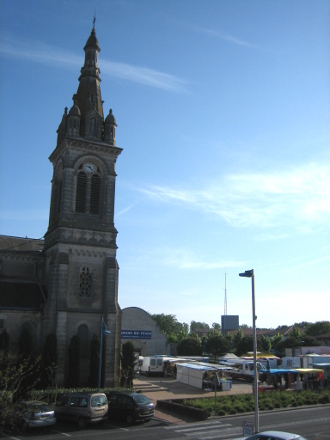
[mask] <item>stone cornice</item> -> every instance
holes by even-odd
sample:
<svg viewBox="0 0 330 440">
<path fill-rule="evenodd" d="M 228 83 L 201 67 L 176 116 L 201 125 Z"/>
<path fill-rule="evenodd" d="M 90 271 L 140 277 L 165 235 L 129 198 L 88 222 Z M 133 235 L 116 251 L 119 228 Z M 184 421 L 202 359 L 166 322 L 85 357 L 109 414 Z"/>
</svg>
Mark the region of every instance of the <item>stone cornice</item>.
<svg viewBox="0 0 330 440">
<path fill-rule="evenodd" d="M 68 148 L 81 151 L 85 154 L 93 152 L 108 156 L 112 156 L 115 161 L 122 151 L 122 149 L 118 147 L 112 145 L 101 141 L 89 141 L 81 138 L 75 140 L 71 139 L 66 139 L 58 146 L 55 149 L 49 157 L 50 162 L 55 163 L 59 158 L 64 151 Z"/>
<path fill-rule="evenodd" d="M 91 230 L 64 228 L 57 228 L 45 236 L 45 248 L 48 248 L 57 243 L 81 245 L 94 246 L 107 248 L 112 249 L 117 249 L 116 242 L 116 230 L 109 232 L 91 231 Z"/>
</svg>

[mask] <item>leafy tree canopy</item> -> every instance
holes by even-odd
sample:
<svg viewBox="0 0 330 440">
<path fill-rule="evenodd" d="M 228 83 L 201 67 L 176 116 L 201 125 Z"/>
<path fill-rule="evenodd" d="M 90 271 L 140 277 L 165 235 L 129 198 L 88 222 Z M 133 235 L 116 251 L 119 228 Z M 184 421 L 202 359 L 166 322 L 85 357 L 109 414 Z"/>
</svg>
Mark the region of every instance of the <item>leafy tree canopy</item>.
<svg viewBox="0 0 330 440">
<path fill-rule="evenodd" d="M 134 367 L 136 363 L 135 350 L 133 342 L 128 341 L 122 345 L 121 360 L 121 386 L 132 388 L 133 387 Z"/>
<path fill-rule="evenodd" d="M 305 333 L 310 336 L 316 336 L 321 335 L 330 334 L 330 322 L 328 321 L 318 321 L 320 322 L 312 323 L 308 324 Z"/>
<path fill-rule="evenodd" d="M 191 321 L 190 326 L 190 333 L 195 333 L 199 330 L 209 330 L 209 325 L 207 323 L 203 322 Z"/>
<path fill-rule="evenodd" d="M 0 432 L 4 429 L 4 423 L 11 422 L 14 427 L 15 423 L 15 416 L 16 402 L 26 397 L 26 393 L 36 385 L 39 379 L 40 363 L 40 358 L 35 358 L 28 356 L 9 353 L 1 349 L 0 354 L 0 405 L 2 418 L 0 416 Z"/>
<path fill-rule="evenodd" d="M 211 331 L 208 336 L 206 346 L 207 355 L 208 354 L 216 361 L 219 356 L 229 351 L 230 349 L 230 341 L 229 339 L 222 336 L 222 334 L 216 331 Z"/>
<path fill-rule="evenodd" d="M 185 338 L 181 341 L 180 342 L 177 347 L 177 351 L 178 355 L 183 356 L 201 356 L 203 351 L 201 339 L 197 337 L 193 337 L 189 336 L 189 337 Z"/>
<path fill-rule="evenodd" d="M 156 314 L 151 314 L 151 316 L 156 322 L 162 333 L 166 335 L 168 343 L 174 342 L 180 342 L 184 338 L 188 336 L 188 324 L 178 322 L 175 315 Z"/>
<path fill-rule="evenodd" d="M 271 347 L 272 347 L 270 338 L 264 335 L 263 335 L 259 337 L 257 342 L 258 350 L 264 353 L 268 353 L 271 349 Z"/>
</svg>

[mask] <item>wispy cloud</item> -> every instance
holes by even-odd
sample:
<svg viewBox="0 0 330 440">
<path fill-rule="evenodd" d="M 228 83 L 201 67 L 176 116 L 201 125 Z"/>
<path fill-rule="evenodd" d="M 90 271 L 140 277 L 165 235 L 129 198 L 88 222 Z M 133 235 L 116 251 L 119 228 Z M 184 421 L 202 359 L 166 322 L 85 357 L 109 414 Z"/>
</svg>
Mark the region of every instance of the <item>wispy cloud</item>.
<svg viewBox="0 0 330 440">
<path fill-rule="evenodd" d="M 133 207 L 137 205 L 138 202 L 134 202 L 136 203 L 133 203 L 124 208 L 116 214 L 116 218 L 119 217 L 124 214 L 128 212 L 132 209 L 133 209 Z"/>
<path fill-rule="evenodd" d="M 231 44 L 242 46 L 249 48 L 256 48 L 256 46 L 242 39 L 241 39 L 229 34 L 226 34 L 216 30 L 198 26 L 193 26 L 194 30 L 196 31 L 212 37 L 218 38 L 223 40 Z"/>
<path fill-rule="evenodd" d="M 210 261 L 202 255 L 196 255 L 189 250 L 185 249 L 172 249 L 167 252 L 162 248 L 162 255 L 161 259 L 163 264 L 181 269 L 198 269 L 205 270 L 220 269 L 224 269 L 234 267 L 239 267 L 243 266 L 247 262 L 241 261 Z"/>
<path fill-rule="evenodd" d="M 3 39 L 0 46 L 0 53 L 4 56 L 17 59 L 21 59 L 46 65 L 52 65 L 58 68 L 78 68 L 82 66 L 84 61 L 82 56 L 78 56 L 60 48 L 48 45 L 38 41 L 33 41 L 9 39 Z M 101 64 L 102 76 L 109 76 L 155 88 L 177 92 L 184 92 L 187 82 L 177 76 L 155 70 L 150 68 L 139 66 L 135 66 L 123 63 L 102 60 Z"/>
<path fill-rule="evenodd" d="M 284 171 L 277 171 L 265 173 L 256 173 L 229 175 L 225 176 L 218 182 L 207 184 L 201 189 L 174 188 L 161 186 L 156 186 L 140 189 L 147 197 L 156 202 L 174 204 L 193 209 L 218 217 L 235 227 L 247 227 L 256 226 L 260 228 L 269 228 L 283 226 L 292 226 L 301 231 L 313 223 L 318 223 L 322 224 L 329 221 L 330 211 L 330 167 L 325 165 L 309 164 L 302 167 Z"/>
<path fill-rule="evenodd" d="M 161 247 L 158 247 L 154 249 L 148 249 L 147 253 L 140 254 L 139 258 L 139 262 L 145 265 L 147 261 L 149 268 L 152 263 L 161 267 L 166 267 L 174 268 L 177 270 L 217 270 L 222 269 L 224 274 L 226 269 L 242 267 L 248 263 L 246 261 L 238 260 L 217 260 L 210 256 L 199 253 L 197 254 L 190 249 L 181 247 L 179 248 L 169 248 L 165 246 Z M 136 255 L 134 258 L 134 263 L 136 266 Z"/>
</svg>

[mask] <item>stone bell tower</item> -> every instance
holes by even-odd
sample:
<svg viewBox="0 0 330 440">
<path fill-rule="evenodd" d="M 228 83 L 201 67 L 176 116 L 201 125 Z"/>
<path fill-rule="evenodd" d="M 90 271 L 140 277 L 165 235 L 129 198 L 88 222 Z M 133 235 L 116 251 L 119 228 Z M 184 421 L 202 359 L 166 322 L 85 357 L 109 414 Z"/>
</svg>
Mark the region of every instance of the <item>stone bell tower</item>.
<svg viewBox="0 0 330 440">
<path fill-rule="evenodd" d="M 122 150 L 116 146 L 116 132 L 117 124 L 111 109 L 104 119 L 100 85 L 101 81 L 98 63 L 99 45 L 94 26 L 84 48 L 85 60 L 81 71 L 77 93 L 73 95 L 73 104 L 70 110 L 66 108 L 57 131 L 58 135 L 56 147 L 49 158 L 53 166 L 53 172 L 49 224 L 45 239 L 46 273 L 48 292 L 48 298 L 45 311 L 44 334 L 55 332 L 58 346 L 58 365 L 56 379 L 57 384 L 65 384 L 68 368 L 68 349 L 71 339 L 75 335 L 80 336 L 81 346 L 80 378 L 82 386 L 87 383 L 89 371 L 90 345 L 93 334 L 100 336 L 100 323 L 102 317 L 111 334 L 104 337 L 103 364 L 104 385 L 109 386 L 118 384 L 121 331 L 121 312 L 118 302 L 118 266 L 116 258 L 116 243 L 117 231 L 114 224 L 115 181 L 116 177 L 115 166 L 117 158 Z"/>
</svg>

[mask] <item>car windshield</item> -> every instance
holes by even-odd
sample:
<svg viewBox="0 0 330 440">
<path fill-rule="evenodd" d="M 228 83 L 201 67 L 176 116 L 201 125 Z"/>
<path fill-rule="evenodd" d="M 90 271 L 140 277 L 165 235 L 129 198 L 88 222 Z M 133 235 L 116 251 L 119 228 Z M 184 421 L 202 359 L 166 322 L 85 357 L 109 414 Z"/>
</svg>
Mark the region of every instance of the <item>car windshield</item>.
<svg viewBox="0 0 330 440">
<path fill-rule="evenodd" d="M 137 395 L 139 396 L 134 396 L 134 401 L 138 404 L 146 404 L 151 402 L 150 399 L 145 396 L 141 395 Z"/>
<path fill-rule="evenodd" d="M 99 395 L 101 396 L 96 396 L 92 397 L 91 402 L 91 406 L 93 407 L 102 406 L 107 404 L 107 400 L 106 396 Z"/>
<path fill-rule="evenodd" d="M 27 405 L 30 411 L 32 411 L 36 413 L 45 412 L 49 412 L 53 410 L 45 403 L 37 402 L 39 403 L 32 403 Z"/>
</svg>

